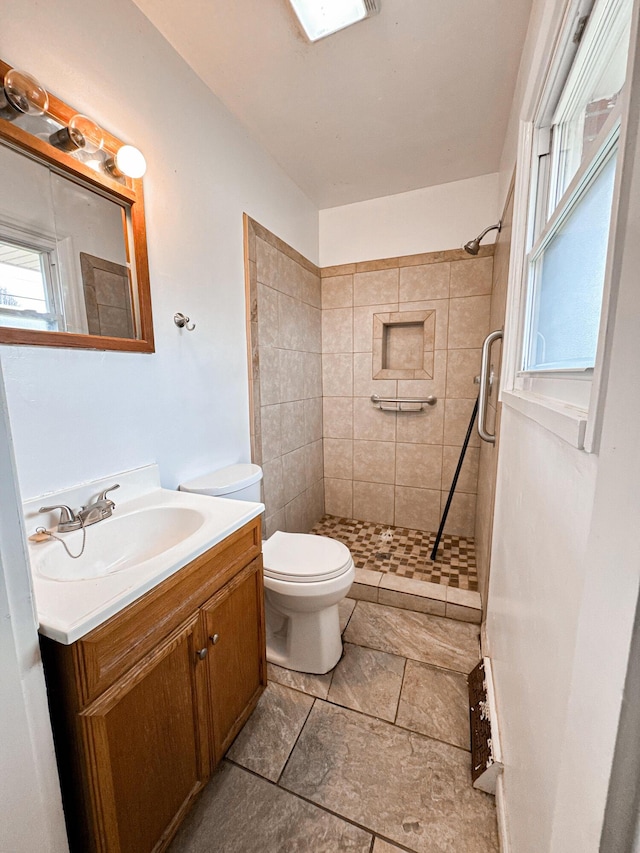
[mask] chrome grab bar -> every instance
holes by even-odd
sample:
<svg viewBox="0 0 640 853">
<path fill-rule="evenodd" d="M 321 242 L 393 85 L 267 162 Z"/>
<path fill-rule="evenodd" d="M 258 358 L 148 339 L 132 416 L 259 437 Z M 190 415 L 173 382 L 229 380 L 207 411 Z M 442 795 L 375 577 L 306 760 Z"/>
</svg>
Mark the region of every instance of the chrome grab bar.
<svg viewBox="0 0 640 853">
<path fill-rule="evenodd" d="M 484 341 L 482 348 L 482 355 L 480 375 L 480 384 L 478 400 L 478 418 L 477 425 L 478 433 L 481 439 L 488 443 L 495 444 L 496 438 L 495 434 L 488 433 L 486 429 L 486 418 L 489 393 L 490 393 L 492 380 L 490 374 L 491 367 L 490 362 L 490 355 L 492 344 L 497 340 L 502 338 L 503 334 L 502 330 L 496 330 L 488 335 Z"/>
<path fill-rule="evenodd" d="M 437 402 L 437 397 L 431 395 L 427 397 L 381 397 L 374 393 L 371 397 L 372 403 L 385 410 L 396 411 L 421 411 L 425 405 L 434 406 Z M 403 403 L 412 408 L 402 409 Z"/>
</svg>

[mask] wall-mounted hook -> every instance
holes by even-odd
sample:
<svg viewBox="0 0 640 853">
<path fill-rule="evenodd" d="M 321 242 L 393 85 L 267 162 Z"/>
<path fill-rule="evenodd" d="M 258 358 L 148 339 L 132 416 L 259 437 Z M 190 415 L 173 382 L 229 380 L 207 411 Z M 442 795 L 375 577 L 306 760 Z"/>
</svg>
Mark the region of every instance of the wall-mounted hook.
<svg viewBox="0 0 640 853">
<path fill-rule="evenodd" d="M 193 331 L 195 328 L 195 323 L 190 323 L 190 318 L 179 312 L 174 315 L 174 322 L 178 328 L 186 328 L 187 331 Z"/>
</svg>

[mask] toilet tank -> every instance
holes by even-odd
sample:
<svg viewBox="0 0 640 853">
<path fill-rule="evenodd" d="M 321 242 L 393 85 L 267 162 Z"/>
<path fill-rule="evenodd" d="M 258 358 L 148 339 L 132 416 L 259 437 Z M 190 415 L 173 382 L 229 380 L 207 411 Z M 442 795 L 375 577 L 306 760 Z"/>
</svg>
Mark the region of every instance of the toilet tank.
<svg viewBox="0 0 640 853">
<path fill-rule="evenodd" d="M 190 480 L 180 485 L 179 490 L 188 492 L 239 500 L 261 502 L 261 488 L 262 470 L 260 466 L 250 463 L 241 463 L 228 466 Z"/>
</svg>

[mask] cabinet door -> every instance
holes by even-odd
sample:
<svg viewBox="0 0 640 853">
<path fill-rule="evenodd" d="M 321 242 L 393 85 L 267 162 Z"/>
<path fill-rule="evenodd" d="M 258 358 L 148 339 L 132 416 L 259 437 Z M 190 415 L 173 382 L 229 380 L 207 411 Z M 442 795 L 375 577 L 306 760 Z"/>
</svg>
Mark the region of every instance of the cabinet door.
<svg viewBox="0 0 640 853">
<path fill-rule="evenodd" d="M 203 646 L 199 614 L 195 615 L 80 714 L 90 779 L 95 849 L 104 853 L 145 853 L 164 849 L 191 802 L 208 778 L 210 763 L 206 721 L 207 685 L 206 662 L 197 654 Z"/>
<path fill-rule="evenodd" d="M 211 716 L 215 763 L 221 759 L 253 709 L 266 683 L 265 633 L 264 624 L 264 595 L 262 575 L 262 562 L 260 557 L 245 568 L 204 606 L 202 610 L 209 651 L 208 659 Z"/>
</svg>

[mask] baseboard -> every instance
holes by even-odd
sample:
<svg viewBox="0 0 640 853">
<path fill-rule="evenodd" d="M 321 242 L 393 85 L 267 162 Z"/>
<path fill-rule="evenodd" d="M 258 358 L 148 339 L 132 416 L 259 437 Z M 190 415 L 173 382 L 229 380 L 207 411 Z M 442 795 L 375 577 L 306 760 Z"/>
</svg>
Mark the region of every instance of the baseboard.
<svg viewBox="0 0 640 853">
<path fill-rule="evenodd" d="M 504 789 L 504 776 L 502 772 L 496 782 L 496 795 L 495 793 L 499 843 L 501 853 L 511 853 L 511 848 L 508 830 L 508 825 Z"/>
</svg>

